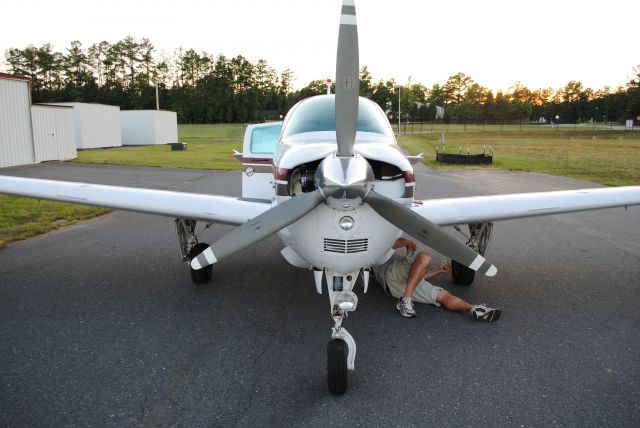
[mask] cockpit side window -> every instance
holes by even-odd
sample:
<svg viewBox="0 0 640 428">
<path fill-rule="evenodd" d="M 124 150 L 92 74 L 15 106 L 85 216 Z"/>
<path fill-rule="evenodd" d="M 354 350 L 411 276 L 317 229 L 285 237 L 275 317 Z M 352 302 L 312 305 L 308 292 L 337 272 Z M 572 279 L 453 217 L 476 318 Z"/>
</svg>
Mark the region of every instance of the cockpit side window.
<svg viewBox="0 0 640 428">
<path fill-rule="evenodd" d="M 329 95 L 314 97 L 306 100 L 297 105 L 291 113 L 291 117 L 287 118 L 284 130 L 283 137 L 306 132 L 327 131 L 335 131 L 336 127 L 335 118 L 335 97 Z M 383 112 L 371 101 L 364 99 L 359 99 L 357 131 L 368 132 L 386 135 L 393 135 L 387 119 Z"/>
<path fill-rule="evenodd" d="M 256 154 L 274 154 L 276 146 L 282 126 L 281 124 L 276 124 L 272 126 L 260 126 L 253 129 L 251 136 L 251 146 L 250 144 L 251 153 Z"/>
</svg>

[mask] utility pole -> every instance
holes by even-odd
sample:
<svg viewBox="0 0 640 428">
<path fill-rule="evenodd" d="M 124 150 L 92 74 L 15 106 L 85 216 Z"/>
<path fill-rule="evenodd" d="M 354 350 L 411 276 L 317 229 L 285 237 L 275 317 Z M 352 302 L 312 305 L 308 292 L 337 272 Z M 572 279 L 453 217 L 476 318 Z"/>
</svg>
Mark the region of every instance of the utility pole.
<svg viewBox="0 0 640 428">
<path fill-rule="evenodd" d="M 397 85 L 398 91 L 398 130 L 397 135 L 399 136 L 401 133 L 401 86 L 399 85 Z"/>
</svg>

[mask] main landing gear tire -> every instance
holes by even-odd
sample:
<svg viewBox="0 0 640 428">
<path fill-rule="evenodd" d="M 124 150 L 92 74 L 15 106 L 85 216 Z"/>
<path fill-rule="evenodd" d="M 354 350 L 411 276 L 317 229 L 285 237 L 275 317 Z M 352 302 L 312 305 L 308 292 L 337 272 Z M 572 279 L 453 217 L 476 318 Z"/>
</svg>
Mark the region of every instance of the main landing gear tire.
<svg viewBox="0 0 640 428">
<path fill-rule="evenodd" d="M 199 270 L 195 270 L 190 267 L 191 276 L 193 283 L 200 284 L 209 282 L 211 280 L 212 272 L 212 264 Z M 190 261 L 210 246 L 205 243 L 198 243 L 193 247 L 189 253 L 189 259 Z"/>
<path fill-rule="evenodd" d="M 347 368 L 348 346 L 344 340 L 338 339 L 332 339 L 328 344 L 327 351 L 328 390 L 334 395 L 340 395 L 344 394 L 348 386 L 348 373 Z"/>
<path fill-rule="evenodd" d="M 475 271 L 461 264 L 454 260 L 452 260 L 451 267 L 452 278 L 454 282 L 458 285 L 464 286 L 468 286 L 472 284 L 474 280 L 475 276 Z"/>
</svg>

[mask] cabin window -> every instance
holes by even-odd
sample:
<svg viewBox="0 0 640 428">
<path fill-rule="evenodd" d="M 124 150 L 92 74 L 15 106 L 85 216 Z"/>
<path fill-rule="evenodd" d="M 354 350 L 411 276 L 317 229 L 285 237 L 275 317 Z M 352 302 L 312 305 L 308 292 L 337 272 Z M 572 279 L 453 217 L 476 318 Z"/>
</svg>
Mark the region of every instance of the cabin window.
<svg viewBox="0 0 640 428">
<path fill-rule="evenodd" d="M 282 125 L 280 124 L 275 124 L 272 126 L 263 126 L 257 127 L 252 131 L 250 149 L 252 154 L 272 154 L 274 153 L 281 129 Z"/>
<path fill-rule="evenodd" d="M 335 114 L 335 105 L 334 96 L 318 96 L 310 98 L 299 103 L 289 115 L 286 124 L 283 135 L 285 137 L 296 134 L 320 131 L 335 131 L 336 127 Z M 381 109 L 374 103 L 366 99 L 361 98 L 359 102 L 357 126 L 357 131 L 374 133 L 392 136 L 393 134 L 388 121 Z"/>
</svg>

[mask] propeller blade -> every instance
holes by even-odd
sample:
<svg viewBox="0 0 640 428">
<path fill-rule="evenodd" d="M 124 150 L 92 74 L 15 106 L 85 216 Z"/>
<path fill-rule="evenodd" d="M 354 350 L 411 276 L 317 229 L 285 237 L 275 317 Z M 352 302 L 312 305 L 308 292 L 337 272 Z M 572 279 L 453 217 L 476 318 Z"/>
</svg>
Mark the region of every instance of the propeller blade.
<svg viewBox="0 0 640 428">
<path fill-rule="evenodd" d="M 212 264 L 257 242 L 293 223 L 317 207 L 324 199 L 319 190 L 294 197 L 278 205 L 250 220 L 243 225 L 236 228 L 191 260 L 191 268 L 197 270 Z"/>
<path fill-rule="evenodd" d="M 349 157 L 353 155 L 353 146 L 355 141 L 358 113 L 359 91 L 359 54 L 355 4 L 354 0 L 343 0 L 339 31 L 336 68 L 336 92 L 335 99 L 336 133 L 338 148 L 338 157 Z"/>
<path fill-rule="evenodd" d="M 426 219 L 405 206 L 372 190 L 367 197 L 366 202 L 382 217 L 411 236 L 440 253 L 470 268 L 475 271 L 479 271 L 487 276 L 494 276 L 498 270 L 482 256 L 469 247 L 445 232 L 442 228 Z"/>
</svg>

